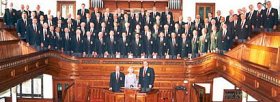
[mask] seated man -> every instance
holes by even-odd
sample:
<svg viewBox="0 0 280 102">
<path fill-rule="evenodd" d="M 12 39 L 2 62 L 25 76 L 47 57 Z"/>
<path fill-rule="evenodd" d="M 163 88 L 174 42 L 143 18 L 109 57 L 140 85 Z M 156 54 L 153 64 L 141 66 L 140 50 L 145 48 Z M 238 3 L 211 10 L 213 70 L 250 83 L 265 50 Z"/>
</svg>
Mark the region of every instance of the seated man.
<svg viewBox="0 0 280 102">
<path fill-rule="evenodd" d="M 154 83 L 155 75 L 153 68 L 151 68 L 148 66 L 148 62 L 146 61 L 143 62 L 143 67 L 140 68 L 139 75 L 139 88 L 141 88 L 141 92 L 149 92 L 152 88 Z"/>
<path fill-rule="evenodd" d="M 109 85 L 110 89 L 108 90 L 112 90 L 114 92 L 120 92 L 120 88 L 123 87 L 124 87 L 124 83 L 125 77 L 124 73 L 120 72 L 120 66 L 117 65 L 114 73 L 113 71 L 110 76 L 110 87 Z"/>
</svg>

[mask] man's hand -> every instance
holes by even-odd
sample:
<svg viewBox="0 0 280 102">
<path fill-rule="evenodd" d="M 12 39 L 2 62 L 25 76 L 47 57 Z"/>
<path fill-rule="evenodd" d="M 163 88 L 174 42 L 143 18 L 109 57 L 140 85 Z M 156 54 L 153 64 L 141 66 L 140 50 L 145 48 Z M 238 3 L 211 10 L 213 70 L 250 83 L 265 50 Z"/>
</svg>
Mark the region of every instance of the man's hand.
<svg viewBox="0 0 280 102">
<path fill-rule="evenodd" d="M 138 87 L 141 88 L 141 84 L 139 84 Z"/>
<path fill-rule="evenodd" d="M 18 34 L 19 38 L 21 35 L 19 32 Z"/>
<path fill-rule="evenodd" d="M 112 87 L 110 87 L 109 90 L 112 90 Z"/>
<path fill-rule="evenodd" d="M 28 44 L 27 42 L 27 46 L 30 46 L 29 42 Z"/>
<path fill-rule="evenodd" d="M 152 88 L 152 85 L 149 85 L 149 88 Z"/>
<path fill-rule="evenodd" d="M 44 46 L 44 44 L 42 42 L 41 45 L 42 49 Z"/>
</svg>

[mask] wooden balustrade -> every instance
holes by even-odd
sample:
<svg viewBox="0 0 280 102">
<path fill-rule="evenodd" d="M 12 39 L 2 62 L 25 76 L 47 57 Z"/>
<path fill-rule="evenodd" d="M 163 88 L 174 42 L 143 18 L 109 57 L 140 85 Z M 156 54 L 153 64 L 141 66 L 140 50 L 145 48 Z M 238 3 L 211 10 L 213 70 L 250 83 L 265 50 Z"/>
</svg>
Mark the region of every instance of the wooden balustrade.
<svg viewBox="0 0 280 102">
<path fill-rule="evenodd" d="M 7 41 L 1 41 L 0 44 L 0 56 L 1 54 L 0 59 L 10 58 L 8 57 L 10 57 L 22 55 L 20 44 L 19 42 L 21 41 L 18 40 L 11 40 Z"/>
<path fill-rule="evenodd" d="M 265 102 L 272 101 L 279 102 L 280 94 L 280 78 L 279 73 L 261 66 L 255 65 L 228 57 L 215 54 L 209 54 L 199 58 L 188 60 L 182 60 L 136 59 L 125 59 L 87 58 L 78 58 L 72 57 L 53 51 L 47 51 L 45 52 L 35 53 L 5 60 L 0 61 L 0 91 L 2 91 L 23 81 L 25 81 L 21 78 L 31 78 L 38 75 L 33 74 L 29 74 L 32 68 L 34 73 L 38 74 L 47 73 L 53 75 L 54 81 L 66 79 L 75 81 L 75 85 L 72 90 L 73 100 L 83 102 L 88 100 L 87 94 L 95 91 L 87 91 L 88 87 L 108 88 L 109 73 L 114 71 L 115 65 L 121 65 L 121 71 L 126 73 L 126 71 L 129 66 L 133 66 L 137 74 L 142 64 L 142 60 L 147 60 L 150 66 L 154 68 L 156 73 L 155 88 L 160 90 L 159 99 L 164 99 L 168 102 L 174 98 L 174 88 L 177 86 L 186 86 L 188 90 L 190 88 L 188 83 L 183 83 L 184 80 L 188 80 L 189 83 L 206 82 L 212 81 L 214 77 L 220 76 L 225 78 L 241 89 L 244 90 L 258 100 L 262 100 Z M 90 99 L 96 97 L 90 95 Z"/>
<path fill-rule="evenodd" d="M 3 29 L 3 27 L 0 31 L 0 41 L 16 40 L 18 40 L 18 38 L 16 34 L 15 36 L 16 33 L 14 29 Z"/>
</svg>

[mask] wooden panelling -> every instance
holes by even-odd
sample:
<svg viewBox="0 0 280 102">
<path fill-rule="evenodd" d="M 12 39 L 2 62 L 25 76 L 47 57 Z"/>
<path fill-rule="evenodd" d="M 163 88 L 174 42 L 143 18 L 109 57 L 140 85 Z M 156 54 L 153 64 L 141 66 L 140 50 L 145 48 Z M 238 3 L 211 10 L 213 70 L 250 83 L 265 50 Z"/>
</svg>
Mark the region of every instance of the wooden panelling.
<svg viewBox="0 0 280 102">
<path fill-rule="evenodd" d="M 110 8 L 112 10 L 117 9 L 117 5 L 116 7 L 117 3 L 116 5 L 117 2 L 111 1 L 106 1 L 108 2 L 104 2 L 104 8 Z"/>
<path fill-rule="evenodd" d="M 138 1 L 130 1 L 129 4 L 129 8 L 142 8 L 142 2 Z"/>
<path fill-rule="evenodd" d="M 129 2 L 125 1 L 120 1 L 118 2 L 117 3 L 117 7 L 122 9 L 129 8 Z"/>
<path fill-rule="evenodd" d="M 142 2 L 142 7 L 145 8 L 153 8 L 155 3 L 156 2 Z"/>
<path fill-rule="evenodd" d="M 164 11 L 165 9 L 166 6 L 167 8 L 168 4 L 167 2 L 156 2 L 154 6 L 158 9 L 156 10 L 159 10 Z"/>
<path fill-rule="evenodd" d="M 10 58 L 8 57 L 10 57 L 22 55 L 22 53 L 21 48 L 19 42 L 21 41 L 17 40 L 12 40 L 10 41 L 1 41 L 0 44 L 0 56 L 1 54 L 0 59 Z"/>
</svg>

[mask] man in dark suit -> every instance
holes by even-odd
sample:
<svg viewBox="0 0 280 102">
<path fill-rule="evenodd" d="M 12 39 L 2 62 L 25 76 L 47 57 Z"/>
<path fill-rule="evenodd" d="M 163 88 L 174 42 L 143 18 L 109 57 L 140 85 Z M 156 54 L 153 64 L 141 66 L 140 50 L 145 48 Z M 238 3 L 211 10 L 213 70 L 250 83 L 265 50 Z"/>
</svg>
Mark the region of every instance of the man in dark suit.
<svg viewBox="0 0 280 102">
<path fill-rule="evenodd" d="M 81 56 L 83 49 L 83 39 L 81 34 L 81 30 L 79 28 L 78 30 L 77 28 L 75 37 L 73 37 L 72 42 L 72 52 L 71 50 L 72 55 L 78 57 L 82 57 L 82 54 Z"/>
<path fill-rule="evenodd" d="M 115 72 L 112 72 L 110 75 L 110 83 L 109 88 L 110 86 L 109 90 L 112 90 L 114 92 L 120 92 L 121 91 L 120 88 L 123 87 L 124 87 L 125 77 L 124 73 L 120 72 L 120 66 L 117 65 L 115 69 Z"/>
<path fill-rule="evenodd" d="M 122 36 L 118 41 L 117 46 L 117 52 L 115 52 L 119 55 L 120 55 L 121 58 L 127 58 L 128 56 L 129 51 L 130 53 L 130 49 L 129 42 L 130 42 L 125 31 L 124 33 L 123 31 Z"/>
<path fill-rule="evenodd" d="M 21 20 L 20 18 L 17 22 L 17 28 L 16 26 L 17 33 L 20 38 L 24 40 L 26 39 L 26 33 L 27 27 L 30 23 L 31 24 L 32 21 L 30 21 L 32 20 L 27 18 L 27 15 L 24 11 L 21 16 Z"/>
<path fill-rule="evenodd" d="M 62 39 L 62 52 L 66 54 L 70 55 L 71 47 L 71 41 L 72 39 L 70 35 L 72 35 L 71 32 L 70 33 L 68 28 L 64 28 L 64 35 L 63 33 L 64 37 Z"/>
<path fill-rule="evenodd" d="M 50 42 L 49 38 L 50 40 L 50 35 L 49 37 L 50 31 L 48 29 L 48 24 L 46 23 L 44 23 L 41 32 L 40 30 L 41 45 L 40 43 L 41 50 L 45 50 L 49 48 L 50 50 L 50 45 L 49 40 Z"/>
<path fill-rule="evenodd" d="M 263 23 L 264 17 L 263 19 L 264 14 L 263 16 L 264 12 L 265 11 L 261 8 L 263 7 L 262 3 L 259 2 L 257 5 L 256 16 L 254 24 L 254 29 L 252 29 L 256 32 L 260 32 L 263 27 Z"/>
<path fill-rule="evenodd" d="M 85 35 L 84 40 L 83 45 L 84 43 L 83 47 L 84 45 L 83 49 L 84 47 L 83 53 L 83 57 L 92 57 L 92 56 L 94 53 L 94 46 L 95 42 L 94 41 L 94 36 L 93 38 L 92 33 L 89 32 L 91 31 L 87 31 L 86 33 L 86 37 Z"/>
<path fill-rule="evenodd" d="M 250 28 L 248 28 L 252 26 L 251 25 L 250 21 L 246 20 L 246 15 L 245 14 L 241 14 L 241 18 L 240 25 L 238 27 L 237 33 L 236 37 L 238 37 L 235 39 L 238 39 L 238 42 L 242 42 L 242 43 L 246 41 L 246 40 L 250 40 Z"/>
<path fill-rule="evenodd" d="M 145 35 L 143 40 L 144 40 L 143 46 L 146 59 L 147 58 L 152 58 L 152 55 L 155 49 L 154 50 L 155 40 L 152 36 L 150 31 L 149 33 L 148 31 L 147 35 Z"/>
<path fill-rule="evenodd" d="M 41 27 L 40 29 L 41 26 L 37 24 L 37 19 L 32 19 L 32 24 L 30 24 L 27 28 L 27 36 L 26 40 L 27 42 L 27 46 L 28 46 L 30 45 L 38 50 L 40 50 L 40 42 L 41 44 L 40 37 L 40 31 Z"/>
<path fill-rule="evenodd" d="M 17 20 L 17 12 L 13 7 L 13 3 L 10 3 L 10 4 L 9 8 L 5 9 L 4 20 L 4 24 L 9 28 L 14 27 Z"/>
<path fill-rule="evenodd" d="M 273 32 L 271 31 L 276 30 L 278 22 L 278 10 L 274 8 L 271 7 L 271 1 L 268 1 L 266 4 L 266 9 L 264 11 L 265 15 L 264 13 L 264 31 L 267 32 Z"/>
<path fill-rule="evenodd" d="M 178 43 L 176 34 L 173 32 L 171 33 L 171 37 L 168 41 L 167 52 L 169 56 L 169 58 L 174 59 L 178 58 L 177 57 L 178 51 Z"/>
<path fill-rule="evenodd" d="M 89 9 L 87 9 L 85 8 L 85 4 L 83 3 L 82 2 L 81 9 L 78 10 L 77 15 L 80 15 L 82 19 L 85 19 L 86 18 L 86 14 L 89 13 Z"/>
<path fill-rule="evenodd" d="M 155 20 L 156 16 L 160 16 L 161 15 L 158 11 L 157 13 L 156 7 L 153 7 L 152 13 L 151 11 L 150 13 L 150 17 Z"/>
<path fill-rule="evenodd" d="M 143 52 L 143 41 L 140 37 L 140 34 L 136 33 L 138 34 L 135 34 L 135 36 L 134 40 L 131 41 L 130 43 L 131 43 L 130 47 L 131 55 L 132 53 L 134 58 L 138 58 L 142 56 Z"/>
<path fill-rule="evenodd" d="M 36 17 L 38 20 L 41 15 L 45 16 L 44 15 L 44 12 L 40 10 L 40 5 L 37 5 L 36 8 L 36 10 L 34 11 L 36 15 Z"/>
<path fill-rule="evenodd" d="M 29 5 L 26 5 L 25 10 L 25 11 L 27 14 L 28 18 L 32 17 L 31 16 L 31 12 L 33 12 L 29 10 Z"/>
<path fill-rule="evenodd" d="M 61 20 L 62 22 L 63 23 L 64 23 L 64 19 L 61 15 L 60 11 L 58 11 L 56 17 L 53 18 L 54 24 L 58 24 L 58 21 Z M 62 28 L 61 26 L 60 28 Z"/>
<path fill-rule="evenodd" d="M 114 58 L 116 53 L 117 47 L 117 38 L 116 40 L 114 32 L 112 29 L 109 33 L 109 35 L 106 39 L 106 48 L 105 53 L 108 54 L 107 57 L 112 58 Z"/>
<path fill-rule="evenodd" d="M 184 32 L 181 36 L 181 37 L 178 47 L 178 53 L 180 58 L 187 58 L 188 56 L 191 52 L 191 39 L 189 38 L 188 37 Z"/>
<path fill-rule="evenodd" d="M 248 33 L 253 33 L 251 31 L 253 30 L 256 24 L 257 11 L 255 10 L 254 9 L 253 5 L 249 5 L 249 10 L 250 10 L 246 15 L 248 21 L 251 22 L 251 27 L 249 27 L 250 31 L 249 29 L 250 32 Z"/>
<path fill-rule="evenodd" d="M 155 44 L 154 55 L 156 55 L 157 58 L 164 58 L 164 57 L 166 53 L 167 43 L 166 45 L 167 41 L 167 38 L 165 37 L 163 32 L 160 32 Z"/>
<path fill-rule="evenodd" d="M 147 61 L 143 61 L 143 67 L 140 68 L 139 75 L 139 87 L 140 87 L 142 92 L 148 92 L 153 88 L 154 84 L 155 76 L 154 69 L 148 66 L 148 62 Z"/>
<path fill-rule="evenodd" d="M 103 32 L 99 32 L 98 35 L 98 36 L 95 41 L 95 48 L 96 54 L 95 52 L 94 56 L 102 58 L 103 56 L 104 58 L 105 48 L 106 50 L 106 45 Z"/>
<path fill-rule="evenodd" d="M 227 25 L 224 24 L 222 28 L 218 33 L 219 34 L 217 38 L 218 43 L 217 44 L 219 45 L 217 45 L 219 53 L 224 54 L 229 49 L 231 45 L 229 45 L 233 43 L 231 43 L 232 39 L 231 38 L 232 32 L 227 29 Z"/>
<path fill-rule="evenodd" d="M 17 11 L 17 20 L 21 19 L 22 17 L 22 13 L 26 12 L 24 8 L 25 8 L 23 4 L 22 3 L 20 10 Z"/>
</svg>

